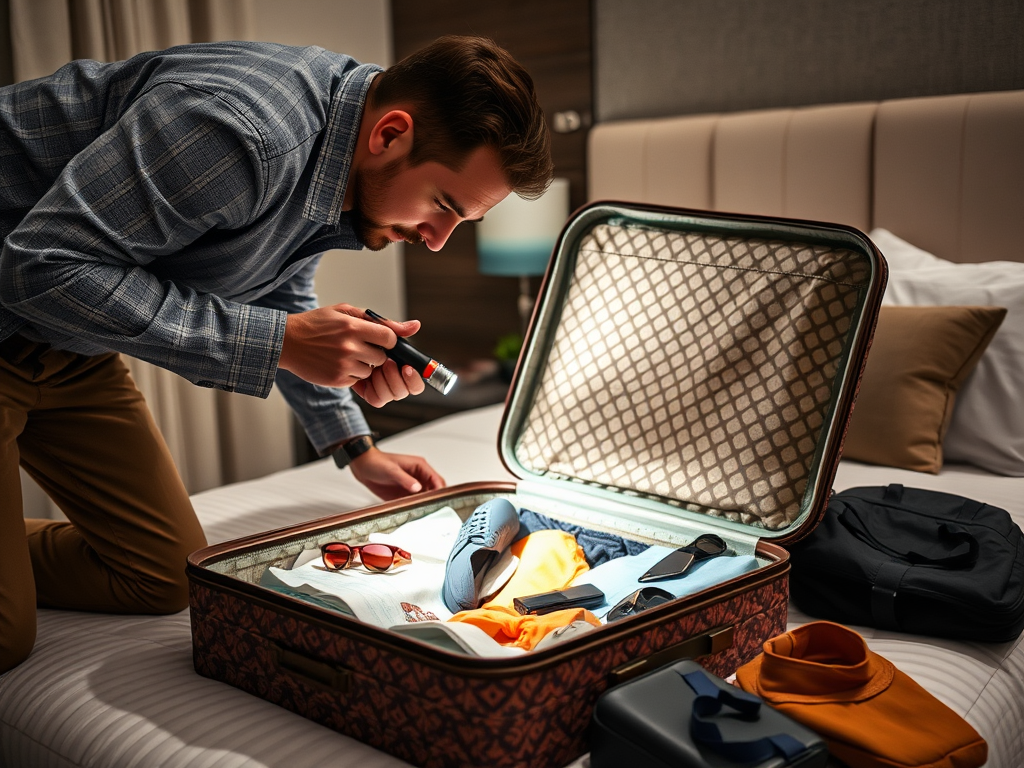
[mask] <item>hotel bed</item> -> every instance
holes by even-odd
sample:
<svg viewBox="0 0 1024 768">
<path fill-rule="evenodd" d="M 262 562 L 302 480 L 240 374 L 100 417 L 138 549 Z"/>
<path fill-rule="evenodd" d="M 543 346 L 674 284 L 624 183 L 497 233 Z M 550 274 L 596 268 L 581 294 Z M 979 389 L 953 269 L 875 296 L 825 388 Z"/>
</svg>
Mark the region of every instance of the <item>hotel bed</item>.
<svg viewBox="0 0 1024 768">
<path fill-rule="evenodd" d="M 1003 507 L 1024 527 L 1024 413 L 1017 396 L 1024 388 L 1024 103 L 1024 92 L 1001 93 L 627 122 L 596 126 L 590 142 L 591 197 L 836 221 L 873 232 L 892 268 L 888 304 L 1005 306 L 1009 314 L 958 392 L 953 414 L 929 412 L 903 423 L 899 417 L 925 407 L 921 389 L 904 389 L 892 370 L 867 372 L 860 406 L 893 411 L 856 416 L 834 489 L 895 483 L 956 493 Z M 188 612 L 166 617 L 124 617 L 40 610 L 37 645 L 28 661 L 0 678 L 0 767 L 17 768 L 84 766 L 91 768 L 155 767 L 382 768 L 405 763 L 224 684 L 202 678 L 193 671 Z M 988 742 L 991 768 L 1024 766 L 1024 649 L 1019 641 L 997 644 L 959 642 L 855 627 L 870 645 L 970 722 Z M 211 544 L 373 504 L 376 498 L 327 460 L 199 494 L 193 500 Z M 497 457 L 498 405 L 437 420 L 387 440 L 389 450 L 426 455 L 449 483 L 510 478 Z M 961 372 L 952 370 L 940 384 L 939 412 Z M 876 346 L 902 331 L 880 322 Z M 810 620 L 791 605 L 790 627 Z M 941 339 L 923 339 L 920 347 L 942 349 Z"/>
</svg>

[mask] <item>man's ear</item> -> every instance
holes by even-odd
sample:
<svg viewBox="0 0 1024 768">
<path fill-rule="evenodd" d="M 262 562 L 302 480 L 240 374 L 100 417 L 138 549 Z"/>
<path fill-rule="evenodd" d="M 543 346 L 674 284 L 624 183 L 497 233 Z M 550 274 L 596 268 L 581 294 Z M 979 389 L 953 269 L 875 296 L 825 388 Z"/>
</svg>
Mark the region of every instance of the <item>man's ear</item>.
<svg viewBox="0 0 1024 768">
<path fill-rule="evenodd" d="M 398 159 L 411 152 L 413 133 L 413 118 L 407 111 L 396 109 L 385 113 L 376 123 L 371 131 L 368 147 L 372 155 L 386 155 L 388 159 Z"/>
</svg>

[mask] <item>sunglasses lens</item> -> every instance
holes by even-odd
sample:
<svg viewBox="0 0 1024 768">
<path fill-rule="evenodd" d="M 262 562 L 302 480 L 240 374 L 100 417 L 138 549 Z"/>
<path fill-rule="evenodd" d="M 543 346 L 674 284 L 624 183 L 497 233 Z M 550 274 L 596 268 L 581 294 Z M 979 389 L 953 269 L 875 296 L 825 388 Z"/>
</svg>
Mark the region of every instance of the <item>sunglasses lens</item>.
<svg viewBox="0 0 1024 768">
<path fill-rule="evenodd" d="M 659 606 L 674 599 L 672 594 L 659 588 L 647 587 L 634 592 L 614 606 L 607 616 L 606 621 L 611 622 L 640 613 L 645 610 Z"/>
<path fill-rule="evenodd" d="M 351 559 L 352 554 L 352 550 L 349 545 L 342 543 L 331 543 L 326 545 L 322 549 L 322 553 L 323 561 L 326 567 L 331 570 L 340 570 L 345 568 Z"/>
<path fill-rule="evenodd" d="M 715 555 L 720 554 L 727 549 L 727 544 L 719 537 L 713 534 L 706 534 L 699 537 L 693 542 L 693 546 L 708 555 Z"/>
<path fill-rule="evenodd" d="M 617 605 L 609 612 L 606 618 L 607 622 L 612 622 L 628 616 L 632 614 L 632 606 Z"/>
<path fill-rule="evenodd" d="M 381 571 L 386 570 L 391 567 L 394 561 L 394 551 L 389 547 L 382 544 L 366 544 L 360 550 L 360 555 L 362 563 L 365 567 L 371 570 Z"/>
<path fill-rule="evenodd" d="M 643 608 L 638 607 L 637 602 L 640 596 L 640 590 L 628 596 L 615 605 L 608 614 L 606 619 L 609 623 L 632 615 Z"/>
<path fill-rule="evenodd" d="M 646 589 L 642 590 L 637 602 L 639 610 L 644 610 L 656 607 L 668 602 L 674 598 L 671 594 L 662 590 L 648 592 Z"/>
</svg>

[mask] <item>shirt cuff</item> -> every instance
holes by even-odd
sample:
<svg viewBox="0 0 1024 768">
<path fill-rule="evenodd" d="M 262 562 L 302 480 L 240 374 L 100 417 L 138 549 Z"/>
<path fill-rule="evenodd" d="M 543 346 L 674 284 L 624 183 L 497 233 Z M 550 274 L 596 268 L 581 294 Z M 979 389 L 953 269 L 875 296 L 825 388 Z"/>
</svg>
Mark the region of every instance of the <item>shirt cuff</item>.
<svg viewBox="0 0 1024 768">
<path fill-rule="evenodd" d="M 238 320 L 238 342 L 229 370 L 225 390 L 265 398 L 269 395 L 274 383 L 285 334 L 287 312 L 249 305 L 244 305 Z"/>
</svg>

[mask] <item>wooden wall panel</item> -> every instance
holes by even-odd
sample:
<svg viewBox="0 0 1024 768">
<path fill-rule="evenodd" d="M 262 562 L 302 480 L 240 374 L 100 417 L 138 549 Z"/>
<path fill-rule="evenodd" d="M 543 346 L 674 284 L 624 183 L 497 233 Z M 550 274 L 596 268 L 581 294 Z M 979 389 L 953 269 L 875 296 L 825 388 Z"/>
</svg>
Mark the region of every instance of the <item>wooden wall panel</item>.
<svg viewBox="0 0 1024 768">
<path fill-rule="evenodd" d="M 1019 0 L 731 0 L 594 0 L 595 60 L 595 112 L 599 121 L 725 112 L 1017 89 L 1024 89 L 1024 4 Z"/>
<path fill-rule="evenodd" d="M 395 61 L 400 59 L 445 34 L 486 35 L 513 54 L 531 74 L 550 126 L 553 114 L 565 110 L 576 110 L 588 125 L 592 109 L 592 35 L 590 0 L 439 0 L 427 4 L 419 0 L 392 0 Z M 489 357 L 499 336 L 519 331 L 517 307 L 518 279 L 483 276 L 477 271 L 474 224 L 461 224 L 442 250 L 434 254 L 424 246 L 405 246 L 406 299 L 408 316 L 424 322 L 416 343 L 450 366 L 460 366 L 473 359 Z M 572 208 L 583 204 L 586 198 L 586 127 L 573 133 L 551 135 L 556 175 L 569 178 Z M 533 292 L 538 288 L 539 278 L 531 281 Z"/>
</svg>

